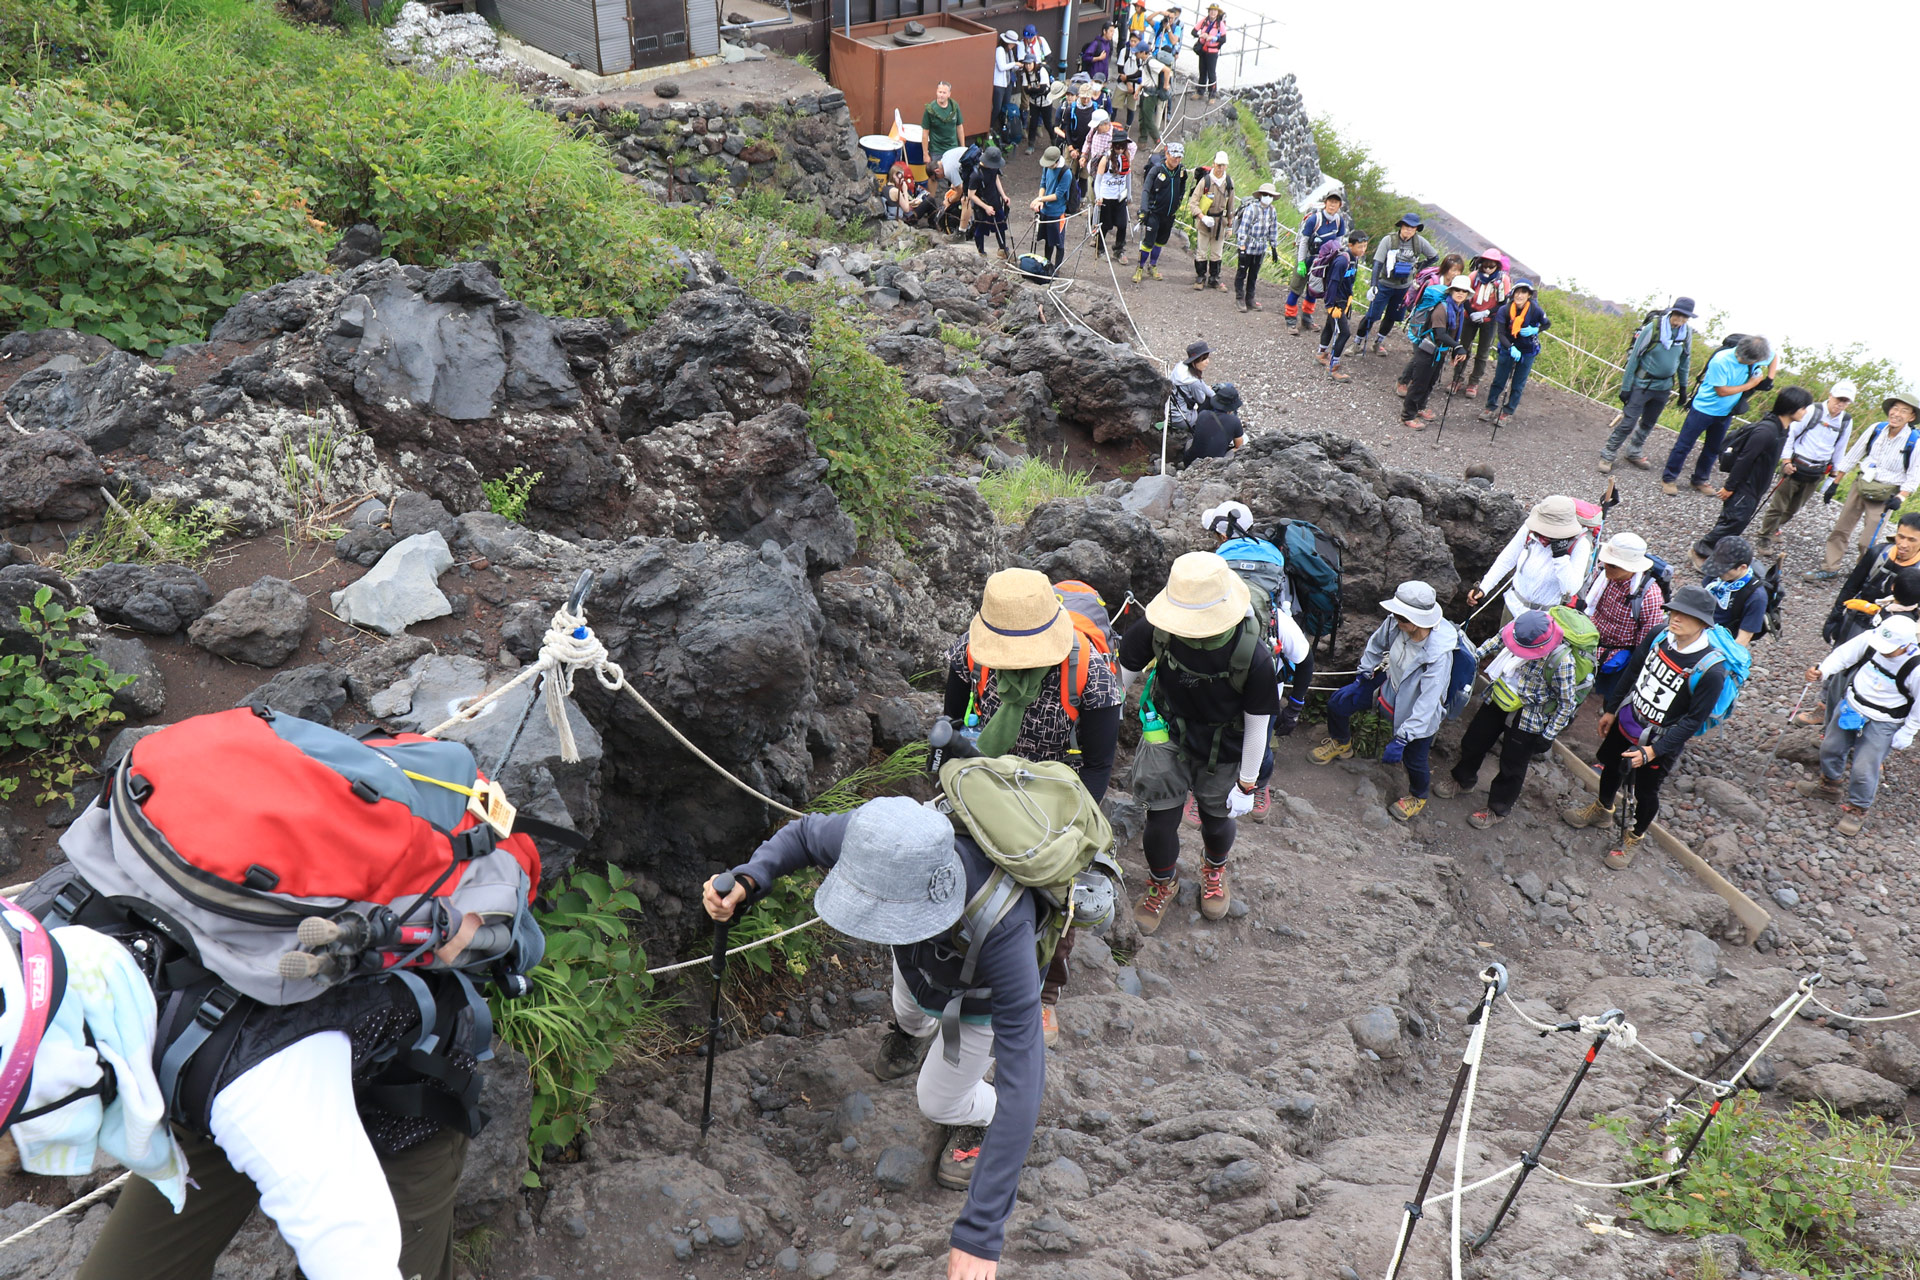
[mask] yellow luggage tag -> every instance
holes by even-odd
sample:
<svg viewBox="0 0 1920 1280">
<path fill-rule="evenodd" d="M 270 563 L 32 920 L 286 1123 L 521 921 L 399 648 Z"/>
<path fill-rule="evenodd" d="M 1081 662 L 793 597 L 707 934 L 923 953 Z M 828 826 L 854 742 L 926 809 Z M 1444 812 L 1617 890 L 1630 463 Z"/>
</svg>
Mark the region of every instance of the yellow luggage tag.
<svg viewBox="0 0 1920 1280">
<path fill-rule="evenodd" d="M 466 809 L 475 819 L 489 826 L 502 838 L 510 836 L 518 808 L 508 801 L 501 786 L 496 781 L 481 779 L 475 787 L 468 787 L 403 769 L 404 775 L 415 781 L 427 783 L 468 796 Z"/>
</svg>

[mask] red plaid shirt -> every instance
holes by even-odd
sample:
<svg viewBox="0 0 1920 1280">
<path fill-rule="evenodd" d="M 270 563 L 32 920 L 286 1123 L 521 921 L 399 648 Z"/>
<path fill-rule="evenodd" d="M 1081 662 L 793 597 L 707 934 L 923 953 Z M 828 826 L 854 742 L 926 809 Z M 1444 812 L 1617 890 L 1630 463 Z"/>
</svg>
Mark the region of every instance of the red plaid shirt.
<svg viewBox="0 0 1920 1280">
<path fill-rule="evenodd" d="M 1601 650 L 1634 649 L 1647 637 L 1666 625 L 1667 619 L 1663 593 L 1657 581 L 1647 579 L 1641 599 L 1640 615 L 1637 621 L 1632 617 L 1632 597 L 1629 592 L 1632 582 L 1631 578 L 1617 582 L 1608 581 L 1589 611 L 1599 634 Z"/>
</svg>

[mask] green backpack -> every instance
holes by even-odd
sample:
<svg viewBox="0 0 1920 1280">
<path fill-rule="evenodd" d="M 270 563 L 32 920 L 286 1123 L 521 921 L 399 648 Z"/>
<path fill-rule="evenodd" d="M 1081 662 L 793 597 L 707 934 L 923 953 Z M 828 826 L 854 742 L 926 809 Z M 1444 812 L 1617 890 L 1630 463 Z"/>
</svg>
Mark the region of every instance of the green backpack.
<svg viewBox="0 0 1920 1280">
<path fill-rule="evenodd" d="M 1557 605 L 1547 610 L 1562 631 L 1565 642 L 1572 648 L 1575 662 L 1575 686 L 1574 703 L 1576 707 L 1586 698 L 1594 683 L 1598 668 L 1599 634 L 1593 620 L 1584 613 L 1569 606 Z"/>
<path fill-rule="evenodd" d="M 1113 843 L 1112 827 L 1073 769 L 1063 762 L 1033 762 L 1014 756 L 950 758 L 939 771 L 943 807 L 959 832 L 972 838 L 996 869 L 969 900 L 951 936 L 952 948 L 964 957 L 958 986 L 941 1014 L 943 1051 L 949 1062 L 957 1063 L 961 1004 L 965 998 L 987 998 L 991 991 L 972 986 L 984 940 L 1030 890 L 1039 916 L 1036 963 L 1045 971 L 1070 920 L 1074 878 L 1099 861 L 1118 880 L 1119 868 L 1108 855 Z"/>
</svg>

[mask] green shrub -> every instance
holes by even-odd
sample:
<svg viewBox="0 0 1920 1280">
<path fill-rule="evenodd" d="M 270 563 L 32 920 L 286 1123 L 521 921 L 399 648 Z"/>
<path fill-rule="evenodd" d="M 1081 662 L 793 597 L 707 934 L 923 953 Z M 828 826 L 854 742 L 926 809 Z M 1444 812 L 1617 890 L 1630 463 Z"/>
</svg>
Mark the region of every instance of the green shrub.
<svg viewBox="0 0 1920 1280">
<path fill-rule="evenodd" d="M 89 61 L 107 38 L 107 12 L 91 0 L 0 0 L 0 85 L 10 80 L 67 72 Z"/>
<path fill-rule="evenodd" d="M 1733 1232 L 1744 1238 L 1764 1267 L 1809 1276 L 1909 1276 L 1903 1261 L 1875 1253 L 1847 1236 L 1864 1199 L 1900 1200 L 1887 1166 L 1900 1160 L 1913 1141 L 1876 1116 L 1860 1121 L 1845 1119 L 1820 1102 L 1802 1103 L 1785 1112 L 1769 1109 L 1750 1091 L 1732 1097 L 1693 1154 L 1683 1181 L 1645 1187 L 1625 1193 L 1632 1214 L 1654 1230 L 1698 1236 Z M 1613 1116 L 1597 1122 L 1630 1149 L 1635 1178 L 1667 1170 L 1663 1153 L 1673 1144 L 1686 1142 L 1700 1120 L 1682 1112 L 1665 1132 L 1657 1128 L 1633 1140 L 1627 1120 Z"/>
<path fill-rule="evenodd" d="M 177 135 L 139 128 L 125 111 L 88 99 L 78 88 L 43 84 L 0 100 L 0 271 L 0 328 L 71 327 L 103 336 L 123 347 L 157 351 L 169 343 L 202 337 L 213 314 L 249 290 L 261 288 L 319 263 L 325 239 L 302 205 L 301 195 L 272 165 L 223 167 Z"/>
<path fill-rule="evenodd" d="M 112 563 L 171 563 L 194 565 L 203 561 L 215 545 L 235 528 L 231 512 L 221 505 L 202 500 L 184 511 L 165 499 L 151 498 L 126 509 L 126 516 L 111 508 L 103 515 L 98 528 L 77 535 L 58 557 L 59 568 L 66 576 Z"/>
<path fill-rule="evenodd" d="M 533 488 L 543 479 L 544 472 L 528 473 L 524 467 L 514 467 L 505 477 L 482 481 L 482 491 L 489 508 L 494 513 L 516 522 L 523 520 Z"/>
<path fill-rule="evenodd" d="M 1055 499 L 1086 496 L 1094 492 L 1090 471 L 1068 471 L 1040 458 L 1028 457 L 1009 470 L 987 472 L 978 482 L 978 491 L 998 520 L 1010 524 L 1022 522 L 1037 507 Z"/>
<path fill-rule="evenodd" d="M 547 1146 L 565 1147 L 586 1130 L 590 1105 L 600 1078 L 620 1060 L 628 1041 L 637 1031 L 658 1027 L 670 1002 L 650 997 L 654 985 L 643 950 L 629 935 L 641 908 L 626 873 L 610 865 L 604 875 L 578 870 L 550 895 L 551 908 L 535 913 L 546 937 L 545 959 L 532 971 L 533 991 L 518 1000 L 494 994 L 489 1000 L 497 1034 L 529 1059 L 533 1094 L 529 1157 L 536 1168 L 543 1162 Z M 528 1173 L 528 1185 L 538 1185 L 537 1174 Z"/>
<path fill-rule="evenodd" d="M 99 749 L 99 730 L 125 717 L 110 708 L 113 692 L 134 679 L 114 672 L 73 635 L 73 619 L 80 614 L 54 601 L 51 587 L 37 589 L 32 604 L 19 606 L 20 625 L 39 646 L 38 654 L 0 654 L 0 751 L 13 752 L 12 762 L 23 765 L 34 786 L 34 804 L 71 798 L 73 783 L 93 771 L 83 754 Z M 0 777 L 0 799 L 10 798 L 19 787 L 19 776 Z"/>
<path fill-rule="evenodd" d="M 942 342 L 958 349 L 971 352 L 978 350 L 982 341 L 977 334 L 957 326 L 942 323 L 939 330 L 939 337 Z"/>
<path fill-rule="evenodd" d="M 862 538 L 877 536 L 906 540 L 908 523 L 926 504 L 916 483 L 934 467 L 946 444 L 930 404 L 908 396 L 899 373 L 867 350 L 860 329 L 838 312 L 824 308 L 815 314 L 812 336 L 813 378 L 807 401 L 811 438 L 829 464 L 827 482 L 854 520 Z"/>
</svg>

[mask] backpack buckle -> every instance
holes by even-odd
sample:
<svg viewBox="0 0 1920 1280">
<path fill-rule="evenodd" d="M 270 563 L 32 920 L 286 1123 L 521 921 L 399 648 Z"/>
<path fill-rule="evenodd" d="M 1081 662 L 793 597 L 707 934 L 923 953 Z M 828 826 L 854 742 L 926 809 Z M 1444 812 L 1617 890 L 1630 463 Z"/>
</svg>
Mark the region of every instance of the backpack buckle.
<svg viewBox="0 0 1920 1280">
<path fill-rule="evenodd" d="M 50 926 L 71 924 L 96 894 L 90 885 L 77 878 L 66 882 L 55 894 L 49 907 L 47 920 Z"/>
<path fill-rule="evenodd" d="M 218 1028 L 241 999 L 240 992 L 223 985 L 213 989 L 202 1001 L 193 1016 L 195 1022 L 206 1028 L 210 1032 Z"/>
</svg>

